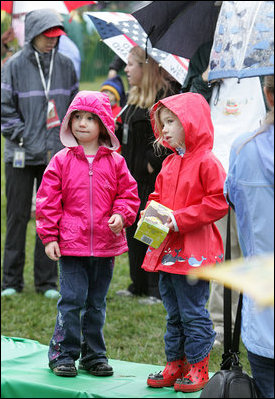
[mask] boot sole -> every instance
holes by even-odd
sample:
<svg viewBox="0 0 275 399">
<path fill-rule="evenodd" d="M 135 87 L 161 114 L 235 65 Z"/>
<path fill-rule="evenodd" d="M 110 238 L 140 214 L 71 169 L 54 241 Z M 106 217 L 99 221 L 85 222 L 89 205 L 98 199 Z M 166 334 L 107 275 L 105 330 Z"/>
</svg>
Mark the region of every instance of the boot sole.
<svg viewBox="0 0 275 399">
<path fill-rule="evenodd" d="M 100 372 L 96 372 L 87 370 L 91 375 L 98 376 L 103 376 L 101 377 L 108 376 L 112 376 L 114 372 L 112 371 Z"/>
<path fill-rule="evenodd" d="M 147 380 L 147 385 L 151 387 L 156 388 L 169 387 L 173 386 L 176 380 L 172 381 L 169 383 L 164 383 L 163 381 L 151 380 Z"/>
<path fill-rule="evenodd" d="M 186 393 L 195 392 L 202 390 L 209 380 L 206 381 L 206 382 L 199 384 L 190 385 L 186 385 L 174 384 L 174 387 L 175 391 L 178 391 Z"/>
<path fill-rule="evenodd" d="M 87 372 L 92 375 L 97 376 L 112 376 L 114 373 L 113 369 L 112 371 L 98 371 L 100 372 L 95 371 L 91 371 L 91 370 L 86 368 L 81 364 L 79 364 L 78 369 L 79 370 L 83 370 Z"/>
<path fill-rule="evenodd" d="M 69 377 L 73 377 L 77 376 L 77 372 L 73 373 L 75 372 L 68 372 L 62 371 L 64 372 L 53 371 L 53 372 L 56 376 Z"/>
</svg>

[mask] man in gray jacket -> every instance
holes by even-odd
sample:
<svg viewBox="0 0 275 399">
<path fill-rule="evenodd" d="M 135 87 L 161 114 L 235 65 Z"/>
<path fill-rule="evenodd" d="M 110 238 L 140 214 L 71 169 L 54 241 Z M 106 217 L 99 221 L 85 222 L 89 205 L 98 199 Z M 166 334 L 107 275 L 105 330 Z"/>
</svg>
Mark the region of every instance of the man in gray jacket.
<svg viewBox="0 0 275 399">
<path fill-rule="evenodd" d="M 71 60 L 57 51 L 57 47 L 60 35 L 65 34 L 60 17 L 54 10 L 41 9 L 32 11 L 25 16 L 25 43 L 23 49 L 12 56 L 4 65 L 2 69 L 1 100 L 1 132 L 5 138 L 5 146 L 4 150 L 7 206 L 6 238 L 4 252 L 2 288 L 1 296 L 12 295 L 22 291 L 24 285 L 23 274 L 25 259 L 25 246 L 27 225 L 30 217 L 34 179 L 37 178 L 37 190 L 40 184 L 43 173 L 51 157 L 63 147 L 59 138 L 60 125 L 70 103 L 78 91 L 78 82 L 74 66 Z M 46 255 L 42 243 L 36 234 L 34 261 L 34 280 L 36 291 L 42 293 L 48 298 L 58 298 L 57 283 L 58 275 L 56 262 L 51 261 Z"/>
</svg>

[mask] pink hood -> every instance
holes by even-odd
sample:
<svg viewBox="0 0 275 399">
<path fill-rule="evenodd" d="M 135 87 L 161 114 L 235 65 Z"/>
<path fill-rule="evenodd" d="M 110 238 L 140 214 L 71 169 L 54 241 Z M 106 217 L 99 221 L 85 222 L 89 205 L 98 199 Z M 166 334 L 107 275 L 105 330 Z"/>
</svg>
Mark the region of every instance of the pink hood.
<svg viewBox="0 0 275 399">
<path fill-rule="evenodd" d="M 104 93 L 99 92 L 95 91 L 80 91 L 75 97 L 70 105 L 64 118 L 61 126 L 60 133 L 60 139 L 62 143 L 65 147 L 73 147 L 78 146 L 78 144 L 70 129 L 69 124 L 70 117 L 72 112 L 77 111 L 85 111 L 90 112 L 95 114 L 99 117 L 109 133 L 112 145 L 111 149 L 116 150 L 121 146 L 114 132 L 115 131 L 114 120 L 112 113 L 111 105 L 108 96 Z"/>
</svg>

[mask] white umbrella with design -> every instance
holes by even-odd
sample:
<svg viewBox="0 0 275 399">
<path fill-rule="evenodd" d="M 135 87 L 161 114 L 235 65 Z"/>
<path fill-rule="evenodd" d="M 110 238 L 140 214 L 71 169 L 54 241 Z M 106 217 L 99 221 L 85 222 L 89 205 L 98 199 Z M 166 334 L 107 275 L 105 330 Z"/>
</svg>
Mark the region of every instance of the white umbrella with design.
<svg viewBox="0 0 275 399">
<path fill-rule="evenodd" d="M 223 1 L 216 27 L 213 44 L 210 56 L 210 71 L 208 77 L 209 81 L 217 79 L 230 78 L 235 77 L 240 79 L 255 76 L 270 75 L 274 74 L 274 1 Z"/>
<path fill-rule="evenodd" d="M 34 10 L 39 9 L 48 8 L 53 9 L 62 14 L 69 14 L 73 10 L 80 7 L 91 4 L 97 3 L 97 1 L 1 1 L 1 10 L 5 11 L 10 14 L 24 14 Z"/>
</svg>

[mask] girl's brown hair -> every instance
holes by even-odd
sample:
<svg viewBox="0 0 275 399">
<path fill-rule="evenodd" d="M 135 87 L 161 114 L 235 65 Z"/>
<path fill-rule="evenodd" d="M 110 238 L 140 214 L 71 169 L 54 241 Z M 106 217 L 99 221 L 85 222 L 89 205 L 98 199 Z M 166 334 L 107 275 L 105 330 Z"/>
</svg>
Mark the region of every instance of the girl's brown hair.
<svg viewBox="0 0 275 399">
<path fill-rule="evenodd" d="M 131 49 L 130 53 L 134 56 L 135 60 L 141 65 L 143 72 L 141 84 L 138 86 L 132 86 L 129 91 L 127 103 L 143 108 L 150 108 L 155 103 L 157 95 L 160 90 L 163 90 L 163 97 L 165 97 L 168 91 L 169 87 L 169 83 L 167 79 L 167 74 L 149 55 L 147 61 L 146 59 L 145 52 L 140 46 L 136 46 Z"/>
<path fill-rule="evenodd" d="M 106 145 L 109 147 L 111 147 L 112 146 L 111 139 L 106 127 L 105 126 L 99 117 L 95 114 L 93 114 L 96 118 L 98 122 L 100 127 L 99 144 L 102 145 Z"/>
</svg>

